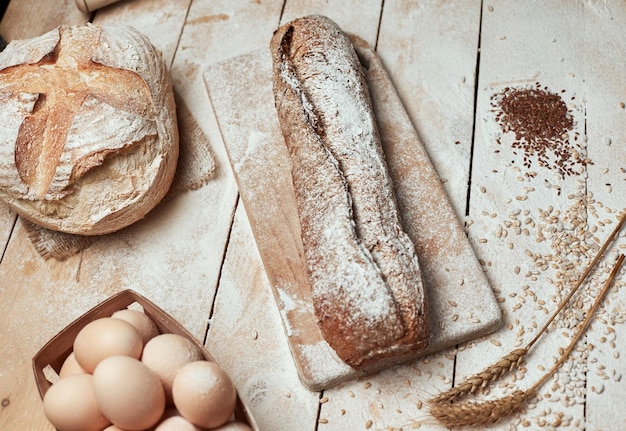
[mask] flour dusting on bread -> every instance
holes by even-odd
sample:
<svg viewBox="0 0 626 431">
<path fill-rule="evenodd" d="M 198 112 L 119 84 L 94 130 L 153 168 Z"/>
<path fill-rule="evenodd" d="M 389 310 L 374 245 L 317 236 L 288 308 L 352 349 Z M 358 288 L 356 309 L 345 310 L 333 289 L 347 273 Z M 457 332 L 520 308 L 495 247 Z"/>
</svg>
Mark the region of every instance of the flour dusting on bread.
<svg viewBox="0 0 626 431">
<path fill-rule="evenodd" d="M 61 26 L 37 38 L 12 42 L 0 56 L 0 121 L 6 125 L 0 133 L 0 197 L 15 211 L 32 222 L 49 229 L 84 235 L 96 235 L 113 232 L 142 218 L 163 198 L 173 180 L 178 154 L 178 133 L 174 100 L 170 78 L 161 56 L 144 35 L 128 26 Z"/>
<path fill-rule="evenodd" d="M 274 67 L 274 88 L 276 109 L 292 164 L 292 175 L 301 227 L 301 234 L 311 283 L 313 303 L 320 328 L 326 340 L 347 364 L 358 369 L 383 358 L 423 349 L 427 344 L 429 333 L 425 292 L 415 248 L 402 227 L 392 185 L 385 162 L 364 76 L 354 49 L 348 38 L 334 22 L 322 16 L 309 16 L 285 24 L 274 35 L 271 44 Z"/>
</svg>

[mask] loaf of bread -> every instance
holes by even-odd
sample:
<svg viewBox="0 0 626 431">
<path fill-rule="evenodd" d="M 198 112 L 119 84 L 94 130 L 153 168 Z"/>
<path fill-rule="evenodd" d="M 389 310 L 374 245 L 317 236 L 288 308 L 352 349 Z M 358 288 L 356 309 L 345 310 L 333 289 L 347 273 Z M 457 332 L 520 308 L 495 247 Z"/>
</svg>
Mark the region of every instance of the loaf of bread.
<svg viewBox="0 0 626 431">
<path fill-rule="evenodd" d="M 302 243 L 307 263 L 314 309 L 323 337 L 344 362 L 354 368 L 365 368 L 385 358 L 411 354 L 426 347 L 430 333 L 426 295 L 414 245 L 404 231 L 380 141 L 367 87 L 359 61 L 350 40 L 334 22 L 323 16 L 308 16 L 285 24 L 275 32 L 270 45 L 272 54 L 275 104 L 281 130 L 290 154 L 293 184 L 301 228 Z"/>
<path fill-rule="evenodd" d="M 0 197 L 17 213 L 36 224 L 57 231 L 85 235 L 98 235 L 116 231 L 144 217 L 166 195 L 174 175 L 178 157 L 178 133 L 174 100 L 170 78 L 161 56 L 146 37 L 134 29 L 126 26 L 62 26 L 36 38 L 11 42 L 0 56 Z"/>
</svg>

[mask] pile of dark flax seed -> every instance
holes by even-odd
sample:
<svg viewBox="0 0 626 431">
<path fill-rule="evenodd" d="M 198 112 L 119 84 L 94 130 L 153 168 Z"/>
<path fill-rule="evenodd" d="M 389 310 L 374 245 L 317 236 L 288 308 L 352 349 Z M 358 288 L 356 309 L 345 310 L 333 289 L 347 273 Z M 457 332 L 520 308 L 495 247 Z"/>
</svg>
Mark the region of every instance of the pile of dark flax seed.
<svg viewBox="0 0 626 431">
<path fill-rule="evenodd" d="M 523 165 L 529 169 L 535 159 L 538 165 L 555 171 L 562 177 L 581 174 L 585 166 L 591 162 L 585 156 L 584 148 L 579 141 L 579 134 L 575 129 L 576 124 L 572 113 L 560 94 L 549 91 L 546 87 L 537 82 L 531 87 L 506 87 L 500 92 L 492 96 L 491 102 L 495 112 L 495 118 L 504 133 L 512 133 L 515 137 L 511 145 L 512 149 L 522 151 Z"/>
</svg>

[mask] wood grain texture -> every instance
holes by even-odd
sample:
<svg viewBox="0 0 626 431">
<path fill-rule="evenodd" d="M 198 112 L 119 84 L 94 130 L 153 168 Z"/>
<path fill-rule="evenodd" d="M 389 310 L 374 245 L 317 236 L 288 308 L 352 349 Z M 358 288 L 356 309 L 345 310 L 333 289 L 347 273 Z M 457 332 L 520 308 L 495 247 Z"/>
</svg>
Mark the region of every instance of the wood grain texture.
<svg viewBox="0 0 626 431">
<path fill-rule="evenodd" d="M 99 284 L 93 280 L 81 283 L 76 280 L 78 257 L 73 258 L 62 264 L 52 261 L 45 262 L 37 253 L 30 243 L 23 227 L 18 223 L 0 266 L 0 282 L 3 287 L 2 294 L 0 324 L 0 340 L 3 346 L 3 360 L 0 364 L 0 386 L 2 390 L 1 399 L 7 399 L 9 403 L 0 417 L 0 428 L 5 429 L 53 429 L 44 418 L 38 391 L 32 384 L 33 376 L 29 365 L 32 358 L 43 344 L 57 332 L 79 315 L 105 298 Z M 83 289 L 90 294 L 76 295 L 76 292 Z"/>
<path fill-rule="evenodd" d="M 158 207 L 143 220 L 118 234 L 101 238 L 91 249 L 65 262 L 44 261 L 33 254 L 34 250 L 21 229 L 16 230 L 14 245 L 8 248 L 0 274 L 0 285 L 9 287 L 3 293 L 2 307 L 3 311 L 2 337 L 12 344 L 10 361 L 1 363 L 1 374 L 8 383 L 2 385 L 4 394 L 12 402 L 0 419 L 0 428 L 4 428 L 4 420 L 14 424 L 18 415 L 11 415 L 9 411 L 29 411 L 28 421 L 22 429 L 46 429 L 40 402 L 33 391 L 19 391 L 19 387 L 33 378 L 27 366 L 34 351 L 48 338 L 78 315 L 111 294 L 127 287 L 133 287 L 170 313 L 201 341 L 204 337 L 207 318 L 217 282 L 225 242 L 216 241 L 213 221 L 205 219 L 203 208 L 217 199 L 207 190 L 207 194 L 198 193 L 182 196 Z M 185 10 L 180 11 L 177 4 L 165 2 L 162 7 L 170 7 L 170 17 L 182 13 L 182 19 L 178 20 L 179 29 L 152 40 L 156 46 L 176 46 L 184 23 Z M 189 244 L 206 244 L 221 250 L 208 252 L 200 246 L 195 246 L 188 252 Z M 113 22 L 118 18 L 112 13 L 97 22 Z M 133 21 L 131 12 L 146 17 L 139 12 L 126 10 L 123 18 Z M 10 309 L 19 311 L 26 318 L 16 320 Z M 155 20 L 154 25 L 159 24 L 160 14 L 151 14 Z M 227 213 L 226 226 L 230 225 L 231 208 Z M 29 285 L 27 294 L 21 290 L 24 285 Z M 205 260 L 205 253 L 215 259 Z M 34 331 L 25 331 L 25 325 Z M 219 229 L 226 234 L 229 229 Z M 206 313 L 196 313 L 199 308 Z M 33 409 L 23 407 L 30 404 Z M 15 429 L 11 424 L 7 429 Z M 104 266 L 101 257 L 107 262 Z"/>
<path fill-rule="evenodd" d="M 292 188 L 289 158 L 273 109 L 271 81 L 271 60 L 268 52 L 260 51 L 225 62 L 208 69 L 205 75 L 211 98 L 239 187 L 284 323 L 286 333 L 303 382 L 314 390 L 324 389 L 364 374 L 342 363 L 324 341 L 311 309 L 310 290 L 300 237 L 298 218 Z M 371 51 L 363 50 L 371 67 L 367 74 L 387 159 L 405 227 L 418 252 L 428 294 L 431 313 L 431 338 L 427 349 L 419 353 L 380 361 L 365 370 L 365 374 L 436 351 L 494 330 L 499 321 L 499 310 L 478 263 L 431 164 L 377 57 Z M 241 83 L 253 83 L 253 91 L 243 92 Z"/>
<path fill-rule="evenodd" d="M 178 0 L 175 5 L 163 0 L 128 0 L 115 3 L 98 10 L 93 20 L 94 24 L 125 25 L 130 25 L 147 36 L 155 47 L 162 53 L 168 67 L 171 65 L 180 39 L 191 0 Z"/>
<path fill-rule="evenodd" d="M 270 307 L 276 307 L 267 299 L 271 292 L 267 287 L 266 277 L 261 269 L 255 244 L 250 240 L 249 227 L 242 207 L 235 212 L 235 205 L 239 202 L 237 189 L 218 127 L 200 73 L 206 65 L 265 46 L 278 23 L 282 4 L 276 1 L 244 5 L 240 2 L 193 1 L 172 69 L 176 88 L 206 134 L 216 155 L 217 178 L 199 191 L 213 186 L 215 193 L 220 192 L 214 202 L 207 202 L 203 207 L 206 219 L 214 222 L 216 231 L 212 236 L 227 235 L 227 251 L 225 255 L 206 343 L 209 349 L 232 376 L 242 396 L 262 429 L 314 429 L 318 405 L 318 394 L 308 391 L 301 385 L 283 339 L 277 310 L 273 316 Z M 259 34 L 268 34 L 266 42 Z M 254 27 L 254 32 L 240 30 Z M 211 48 L 207 49 L 206 41 L 211 43 Z M 282 411 L 280 415 L 273 414 L 278 410 Z"/>
<path fill-rule="evenodd" d="M 17 217 L 15 213 L 10 210 L 8 206 L 4 202 L 0 202 L 0 246 L 3 252 L 8 242 L 12 230 Z"/>
<path fill-rule="evenodd" d="M 528 88 L 538 83 L 542 89 L 558 96 L 567 107 L 575 122 L 572 131 L 565 136 L 569 148 L 575 148 L 578 134 L 582 142 L 581 157 L 594 159 L 594 148 L 604 147 L 604 143 L 587 135 L 592 119 L 587 112 L 590 101 L 607 106 L 597 95 L 594 82 L 589 80 L 584 68 L 589 63 L 584 30 L 592 16 L 597 18 L 587 2 L 568 3 L 568 13 L 561 13 L 565 3 L 534 5 L 491 1 L 483 11 L 483 17 L 474 160 L 470 201 L 470 238 L 475 242 L 479 257 L 486 262 L 487 275 L 497 290 L 510 329 L 467 349 L 458 355 L 457 375 L 464 376 L 489 357 L 489 363 L 530 338 L 537 327 L 542 325 L 592 257 L 597 243 L 603 240 L 608 231 L 594 226 L 594 213 L 601 220 L 614 219 L 622 204 L 617 201 L 600 203 L 592 198 L 589 180 L 597 162 L 577 174 L 561 176 L 555 163 L 540 165 L 535 155 L 511 148 L 515 137 L 496 123 L 492 97 L 508 88 Z M 585 370 L 589 365 L 583 342 L 578 353 L 568 361 L 552 382 L 540 389 L 539 398 L 527 410 L 504 422 L 509 425 L 524 423 L 536 428 L 566 418 L 566 426 L 579 429 L 585 426 L 585 402 L 591 378 Z M 585 294 L 575 297 L 573 304 L 529 355 L 526 373 L 516 373 L 516 384 L 523 387 L 536 380 L 558 355 L 558 349 L 567 344 L 575 324 L 589 304 L 589 297 L 606 276 L 603 272 L 596 272 L 584 287 Z M 611 168 L 618 170 L 625 160 L 613 159 Z M 514 26 L 509 25 L 515 15 L 526 17 Z"/>
<path fill-rule="evenodd" d="M 371 46 L 375 46 L 377 39 L 377 33 L 382 7 L 382 1 L 378 0 L 365 2 L 347 2 L 339 0 L 334 0 L 312 3 L 305 0 L 295 0 L 286 2 L 281 19 L 281 25 L 299 17 L 315 14 L 327 16 L 337 23 L 343 31 L 356 35 L 364 40 Z"/>
<path fill-rule="evenodd" d="M 452 202 L 458 217 L 462 219 L 465 215 L 471 155 L 474 95 L 480 24 L 480 1 L 450 1 L 440 0 L 416 3 L 409 0 L 385 1 L 377 44 L 377 49 L 419 134 Z"/>
<path fill-rule="evenodd" d="M 626 88 L 626 60 L 622 54 L 626 49 L 626 42 L 621 35 L 626 19 L 626 5 L 619 1 L 609 1 L 604 3 L 584 2 L 583 6 L 584 22 L 577 27 L 581 30 L 580 52 L 582 68 L 579 72 L 584 80 L 583 93 L 576 98 L 586 98 L 585 109 L 586 136 L 588 144 L 588 155 L 595 163 L 588 167 L 586 186 L 594 201 L 595 211 L 588 210 L 589 230 L 597 229 L 596 237 L 604 238 L 613 227 L 605 222 L 616 220 L 617 214 L 625 209 L 626 184 L 625 180 L 626 158 L 623 150 L 626 139 L 626 94 L 621 89 Z M 624 334 L 626 291 L 619 283 L 611 291 L 604 302 L 604 306 L 593 323 L 585 341 L 589 350 L 587 364 L 585 405 L 586 409 L 586 425 L 588 430 L 605 430 L 618 429 L 626 423 L 625 415 L 616 409 L 616 401 L 623 397 L 624 389 L 623 373 L 626 342 Z M 618 249 L 625 247 L 622 237 L 617 245 Z"/>
<path fill-rule="evenodd" d="M 278 309 L 258 252 L 243 205 L 238 205 L 225 259 L 207 341 L 207 346 L 219 362 L 229 370 L 243 398 L 256 419 L 260 429 L 289 429 L 307 431 L 314 431 L 320 394 L 308 390 L 300 383 L 283 329 Z"/>
<path fill-rule="evenodd" d="M 82 12 L 76 7 L 75 0 L 51 0 L 47 1 L 33 0 L 11 0 L 0 23 L 0 34 L 7 41 L 30 38 L 40 35 L 56 27 L 61 24 L 78 25 L 86 23 L 89 19 L 89 15 Z"/>
<path fill-rule="evenodd" d="M 20 222 L 13 227 L 14 214 L 1 212 L 0 241 L 9 241 L 0 266 L 0 374 L 0 430 L 53 430 L 44 418 L 30 367 L 30 358 L 45 341 L 76 316 L 125 286 L 137 289 L 180 320 L 198 339 L 204 336 L 209 314 L 213 310 L 208 339 L 209 350 L 230 366 L 242 393 L 253 403 L 266 429 L 284 430 L 420 429 L 443 431 L 427 414 L 423 401 L 467 375 L 481 369 L 533 334 L 564 292 L 567 280 L 582 269 L 598 243 L 608 234 L 624 204 L 626 159 L 621 148 L 626 140 L 624 97 L 624 5 L 620 0 L 533 2 L 483 1 L 444 1 L 416 2 L 393 0 L 366 3 L 281 1 L 245 2 L 193 0 L 187 14 L 181 2 L 127 0 L 98 13 L 142 28 L 173 61 L 174 84 L 208 139 L 216 157 L 217 175 L 205 188 L 179 196 L 118 237 L 105 237 L 81 254 L 64 262 L 42 261 L 33 249 Z M 294 365 L 285 359 L 288 351 L 280 318 L 244 212 L 219 130 L 199 72 L 206 66 L 265 47 L 273 30 L 282 22 L 311 12 L 323 12 L 376 47 L 440 177 L 461 221 L 465 215 L 470 159 L 472 164 L 468 235 L 491 285 L 495 286 L 506 323 L 496 334 L 319 392 L 308 391 L 300 382 Z M 586 337 L 566 365 L 522 414 L 489 429 L 622 430 L 626 415 L 622 408 L 624 356 L 624 274 L 620 274 Z M 500 130 L 489 98 L 505 88 L 538 81 L 561 93 L 577 123 L 575 130 L 586 139 L 585 156 L 593 160 L 583 175 L 562 179 L 551 170 L 534 165 L 530 171 L 522 170 L 523 155 L 511 149 L 511 136 Z M 532 354 L 524 372 L 508 380 L 512 386 L 526 387 L 551 362 L 604 278 L 612 256 L 625 247 L 623 234 L 565 318 L 558 321 Z M 12 20 L 0 23 L 0 35 L 7 28 L 33 31 L 44 23 L 77 22 L 74 1 L 11 0 Z M 478 72 L 475 150 L 471 153 L 474 77 Z M 494 388 L 489 398 L 511 389 Z M 476 65 L 480 30 L 480 64 Z"/>
</svg>

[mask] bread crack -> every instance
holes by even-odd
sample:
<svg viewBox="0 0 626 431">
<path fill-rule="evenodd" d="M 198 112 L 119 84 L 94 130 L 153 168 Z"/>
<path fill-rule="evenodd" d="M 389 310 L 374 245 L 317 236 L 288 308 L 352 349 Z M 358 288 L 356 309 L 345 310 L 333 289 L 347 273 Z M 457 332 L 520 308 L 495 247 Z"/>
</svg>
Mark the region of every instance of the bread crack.
<svg viewBox="0 0 626 431">
<path fill-rule="evenodd" d="M 152 106 L 150 91 L 143 79 L 135 72 L 98 64 L 92 60 L 99 43 L 99 32 L 85 27 L 61 27 L 58 42 L 52 51 L 46 54 L 37 63 L 13 65 L 0 71 L 0 93 L 20 93 L 36 95 L 37 100 L 31 112 L 25 114 L 19 129 L 15 145 L 15 165 L 20 179 L 28 188 L 25 199 L 57 199 L 63 196 L 68 186 L 78 179 L 78 175 L 68 175 L 62 180 L 58 179 L 62 159 L 69 133 L 80 112 L 94 107 L 95 103 L 85 107 L 85 101 L 92 98 L 133 115 L 142 117 L 149 122 L 155 117 L 154 109 L 145 109 Z M 66 170 L 85 174 L 88 160 L 100 160 L 94 166 L 99 165 L 103 158 L 94 157 L 94 154 L 113 151 L 108 140 L 101 140 L 99 147 L 93 147 L 68 162 L 81 165 L 80 169 L 70 168 Z M 132 145 L 131 141 L 122 145 Z"/>
</svg>

